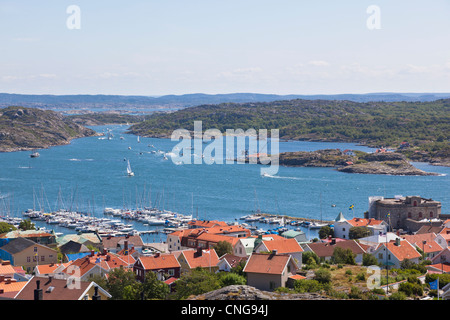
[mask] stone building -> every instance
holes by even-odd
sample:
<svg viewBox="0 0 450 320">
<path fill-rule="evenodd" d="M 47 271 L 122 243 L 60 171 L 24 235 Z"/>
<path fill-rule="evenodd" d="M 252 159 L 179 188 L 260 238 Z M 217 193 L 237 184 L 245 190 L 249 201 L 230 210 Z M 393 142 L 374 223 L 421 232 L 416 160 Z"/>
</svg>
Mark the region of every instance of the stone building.
<svg viewBox="0 0 450 320">
<path fill-rule="evenodd" d="M 435 200 L 423 198 L 419 196 L 397 196 L 394 198 L 387 198 L 379 197 L 369 199 L 369 208 L 368 217 L 379 220 L 383 220 L 388 223 L 390 228 L 397 230 L 401 229 L 413 232 L 418 230 L 425 225 L 433 225 L 437 226 L 443 224 L 440 219 L 441 211 L 441 203 Z"/>
</svg>

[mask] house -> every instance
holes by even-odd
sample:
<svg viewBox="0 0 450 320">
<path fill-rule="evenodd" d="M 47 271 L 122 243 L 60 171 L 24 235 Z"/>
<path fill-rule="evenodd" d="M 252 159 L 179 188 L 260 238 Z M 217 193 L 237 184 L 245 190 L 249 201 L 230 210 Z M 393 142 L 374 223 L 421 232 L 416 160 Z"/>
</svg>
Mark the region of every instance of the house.
<svg viewBox="0 0 450 320">
<path fill-rule="evenodd" d="M 427 266 L 427 269 L 432 272 L 441 273 L 450 273 L 450 248 L 448 247 L 444 249 L 438 254 L 433 258 L 431 260 L 431 265 Z"/>
<path fill-rule="evenodd" d="M 199 268 L 205 269 L 211 272 L 218 272 L 218 267 L 219 257 L 214 249 L 204 250 L 200 248 L 196 250 L 183 250 L 178 257 L 179 262 L 181 267 L 181 274 L 188 272 L 194 269 Z"/>
<path fill-rule="evenodd" d="M 316 253 L 321 260 L 328 261 L 332 259 L 334 252 L 335 248 L 340 248 L 344 250 L 350 249 L 355 256 L 355 263 L 362 263 L 363 255 L 367 252 L 368 247 L 361 244 L 354 240 L 346 240 L 344 241 L 339 241 L 323 242 L 309 243 L 302 245 L 302 247 L 306 253 L 308 251 Z"/>
<path fill-rule="evenodd" d="M 206 249 L 214 246 L 223 241 L 228 242 L 232 245 L 233 249 L 239 241 L 240 238 L 250 236 L 250 231 L 240 226 L 228 226 L 226 227 L 218 227 L 199 229 L 189 229 L 175 232 L 168 235 L 167 240 L 169 251 L 177 251 L 186 248 L 196 248 L 200 247 Z"/>
<path fill-rule="evenodd" d="M 22 300 L 92 300 L 96 299 L 103 300 L 107 300 L 112 297 L 108 292 L 99 286 L 95 282 L 89 281 L 78 281 L 72 282 L 71 280 L 55 279 L 51 277 L 49 278 L 34 276 L 26 284 L 15 297 L 15 299 Z"/>
<path fill-rule="evenodd" d="M 446 300 L 450 300 L 450 283 L 449 283 L 442 288 L 443 293 L 441 297 L 442 297 L 442 299 Z"/>
<path fill-rule="evenodd" d="M 372 235 L 377 234 L 380 232 L 386 232 L 388 227 L 387 223 L 382 220 L 368 219 L 358 218 L 354 218 L 350 220 L 343 220 L 334 222 L 334 235 L 336 238 L 349 239 L 349 232 L 351 228 L 356 227 L 364 227 L 370 230 Z"/>
<path fill-rule="evenodd" d="M 256 253 L 252 254 L 247 262 L 243 272 L 245 272 L 247 276 L 247 285 L 252 286 L 260 290 L 268 291 L 272 291 L 279 287 L 285 287 L 289 277 L 295 275 L 297 271 L 297 266 L 290 255 L 278 254 L 276 251 L 269 254 L 267 253 Z"/>
<path fill-rule="evenodd" d="M 288 230 L 282 233 L 281 232 L 281 236 L 287 239 L 289 239 L 293 238 L 299 243 L 305 243 L 309 242 L 309 241 L 306 235 L 303 231 Z"/>
<path fill-rule="evenodd" d="M 110 236 L 102 237 L 103 248 L 110 252 L 115 253 L 122 250 L 126 244 L 129 248 L 133 247 L 136 251 L 142 251 L 144 244 L 141 237 L 139 235 L 127 236 Z"/>
<path fill-rule="evenodd" d="M 218 264 L 218 269 L 219 271 L 230 272 L 232 268 L 234 268 L 240 264 L 242 262 L 246 262 L 248 258 L 246 257 L 238 256 L 231 254 L 226 254 L 221 257 L 220 258 Z"/>
<path fill-rule="evenodd" d="M 95 275 L 101 276 L 105 276 L 112 270 L 116 268 L 129 268 L 135 263 L 135 259 L 131 255 L 125 256 L 107 252 L 105 248 L 102 253 L 95 253 L 92 251 L 90 255 L 73 261 L 69 266 L 61 271 L 64 275 L 65 278 L 71 278 L 83 281 L 87 281 Z"/>
<path fill-rule="evenodd" d="M 96 250 L 102 251 L 103 249 L 102 238 L 98 233 L 94 232 L 84 232 L 80 234 L 66 234 L 56 239 L 59 248 L 65 244 L 70 241 L 71 241 L 85 245 L 86 247 L 91 246 L 92 246 L 98 249 Z"/>
<path fill-rule="evenodd" d="M 440 253 L 443 249 L 435 240 L 437 236 L 433 233 L 423 233 L 425 234 L 408 235 L 404 235 L 400 237 L 405 240 L 406 240 L 417 248 L 424 252 L 426 260 L 430 260 Z"/>
<path fill-rule="evenodd" d="M 181 266 L 175 255 L 171 254 L 163 254 L 157 253 L 152 256 L 142 256 L 137 259 L 133 266 L 133 271 L 136 275 L 137 279 L 142 282 L 144 281 L 145 277 L 148 272 L 154 272 L 157 276 L 158 280 L 164 281 L 172 277 L 175 278 L 180 278 L 181 274 Z"/>
<path fill-rule="evenodd" d="M 436 238 L 436 242 L 443 248 L 446 248 L 450 246 L 450 228 L 444 228 L 437 234 Z"/>
<path fill-rule="evenodd" d="M 5 298 L 9 299 L 13 299 L 18 293 L 27 283 L 27 281 L 18 281 L 12 277 L 6 277 L 2 275 L 0 275 L 0 299 Z"/>
<path fill-rule="evenodd" d="M 253 252 L 256 239 L 257 238 L 250 237 L 248 238 L 242 239 L 242 238 L 237 242 L 234 248 L 234 255 L 241 257 L 246 257 L 250 256 Z"/>
<path fill-rule="evenodd" d="M 14 277 L 16 271 L 9 261 L 2 261 L 0 264 L 0 276 L 7 277 Z"/>
<path fill-rule="evenodd" d="M 369 247 L 366 251 L 369 253 L 373 251 L 372 249 L 376 249 L 380 243 L 384 243 L 392 241 L 394 241 L 399 238 L 401 237 L 395 233 L 391 232 L 387 232 L 387 233 L 374 234 L 374 235 L 366 237 L 360 238 L 358 239 L 358 243 L 365 246 Z"/>
<path fill-rule="evenodd" d="M 275 251 L 279 254 L 286 254 L 290 255 L 293 259 L 293 261 L 297 264 L 298 268 L 301 268 L 302 260 L 302 254 L 303 250 L 295 238 L 290 239 L 270 240 L 264 240 L 253 250 L 257 253 L 266 252 L 271 252 Z"/>
<path fill-rule="evenodd" d="M 0 248 L 0 259 L 10 261 L 12 265 L 23 266 L 28 271 L 32 270 L 35 266 L 40 264 L 57 263 L 57 251 L 28 239 L 19 237 L 20 238 L 13 239 L 7 244 L 1 247 Z"/>
<path fill-rule="evenodd" d="M 37 276 L 52 276 L 55 278 L 65 278 L 65 276 L 63 272 L 62 271 L 68 267 L 69 265 L 70 267 L 71 262 L 67 262 L 69 263 L 54 263 L 43 265 L 39 265 L 34 268 L 34 272 L 33 273 Z"/>
<path fill-rule="evenodd" d="M 63 245 L 59 247 L 60 250 L 62 254 L 82 253 L 90 252 L 91 250 L 84 245 L 84 244 L 70 240 Z"/>
<path fill-rule="evenodd" d="M 380 264 L 387 266 L 392 266 L 395 268 L 400 268 L 401 263 L 407 259 L 414 263 L 418 264 L 421 256 L 414 246 L 406 240 L 396 239 L 397 240 L 386 243 L 382 243 L 373 251 L 372 255 L 376 257 Z"/>
</svg>

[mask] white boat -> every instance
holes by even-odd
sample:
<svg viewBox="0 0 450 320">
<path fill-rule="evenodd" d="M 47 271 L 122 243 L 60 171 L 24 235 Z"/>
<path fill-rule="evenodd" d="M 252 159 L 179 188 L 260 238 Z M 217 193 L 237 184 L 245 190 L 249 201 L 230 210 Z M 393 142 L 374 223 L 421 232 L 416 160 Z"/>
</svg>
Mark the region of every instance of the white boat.
<svg viewBox="0 0 450 320">
<path fill-rule="evenodd" d="M 32 158 L 36 158 L 40 156 L 41 155 L 37 152 L 34 152 L 30 154 L 31 159 Z"/>
<path fill-rule="evenodd" d="M 134 176 L 134 173 L 131 169 L 130 163 L 128 159 L 127 164 L 127 175 L 130 176 Z"/>
</svg>

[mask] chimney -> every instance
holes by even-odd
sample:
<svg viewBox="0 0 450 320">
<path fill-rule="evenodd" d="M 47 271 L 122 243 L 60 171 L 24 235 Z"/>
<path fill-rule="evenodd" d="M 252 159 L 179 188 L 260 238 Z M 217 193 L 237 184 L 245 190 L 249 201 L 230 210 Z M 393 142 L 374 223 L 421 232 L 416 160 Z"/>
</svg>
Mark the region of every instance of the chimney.
<svg viewBox="0 0 450 320">
<path fill-rule="evenodd" d="M 396 246 L 400 246 L 401 245 L 400 242 L 401 241 L 400 238 L 396 238 L 395 240 L 395 244 Z"/>
<path fill-rule="evenodd" d="M 5 278 L 4 275 L 1 275 L 0 278 L 0 284 L 2 281 L 3 283 Z"/>
<path fill-rule="evenodd" d="M 92 300 L 101 300 L 101 297 L 98 293 L 98 286 L 97 286 L 94 288 L 95 292 L 94 290 L 94 295 L 92 296 Z"/>
<path fill-rule="evenodd" d="M 43 291 L 44 290 L 40 289 L 40 280 L 37 280 L 36 282 L 36 286 L 37 286 L 35 290 L 34 291 L 34 300 L 43 300 Z"/>
<path fill-rule="evenodd" d="M 202 256 L 202 248 L 198 247 L 197 250 L 197 256 Z"/>
<path fill-rule="evenodd" d="M 107 254 L 107 250 L 105 247 L 103 250 L 103 255 L 106 255 Z"/>
<path fill-rule="evenodd" d="M 128 250 L 128 241 L 124 241 L 124 250 Z"/>
<path fill-rule="evenodd" d="M 331 241 L 331 245 L 335 245 L 336 243 L 336 238 L 332 238 Z"/>
<path fill-rule="evenodd" d="M 95 254 L 94 250 L 91 250 L 91 252 L 90 256 L 93 257 Z"/>
<path fill-rule="evenodd" d="M 154 255 L 155 259 L 156 258 L 160 257 L 160 253 L 158 252 L 157 251 Z"/>
</svg>

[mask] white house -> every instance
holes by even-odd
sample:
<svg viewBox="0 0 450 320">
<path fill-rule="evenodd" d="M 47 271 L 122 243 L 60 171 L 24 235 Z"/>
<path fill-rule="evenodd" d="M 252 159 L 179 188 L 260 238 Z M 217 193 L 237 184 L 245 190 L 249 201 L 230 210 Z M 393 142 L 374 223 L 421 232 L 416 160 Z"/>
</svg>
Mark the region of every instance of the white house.
<svg viewBox="0 0 450 320">
<path fill-rule="evenodd" d="M 334 236 L 337 238 L 350 239 L 349 232 L 352 227 L 365 227 L 371 230 L 371 234 L 373 235 L 381 233 L 386 233 L 388 226 L 383 220 L 377 220 L 370 218 L 371 219 L 355 218 L 349 220 L 342 219 L 342 218 L 334 222 Z"/>
<path fill-rule="evenodd" d="M 255 253 L 274 252 L 278 254 L 287 254 L 291 256 L 296 264 L 300 269 L 302 262 L 302 256 L 303 250 L 295 238 L 289 239 L 267 240 L 264 240 L 258 245 L 254 248 Z"/>
<path fill-rule="evenodd" d="M 381 243 L 376 250 L 372 253 L 378 260 L 382 265 L 396 268 L 400 268 L 400 264 L 407 259 L 412 262 L 418 264 L 421 256 L 419 252 L 406 240 L 397 239 L 397 240 L 386 243 Z"/>
</svg>

